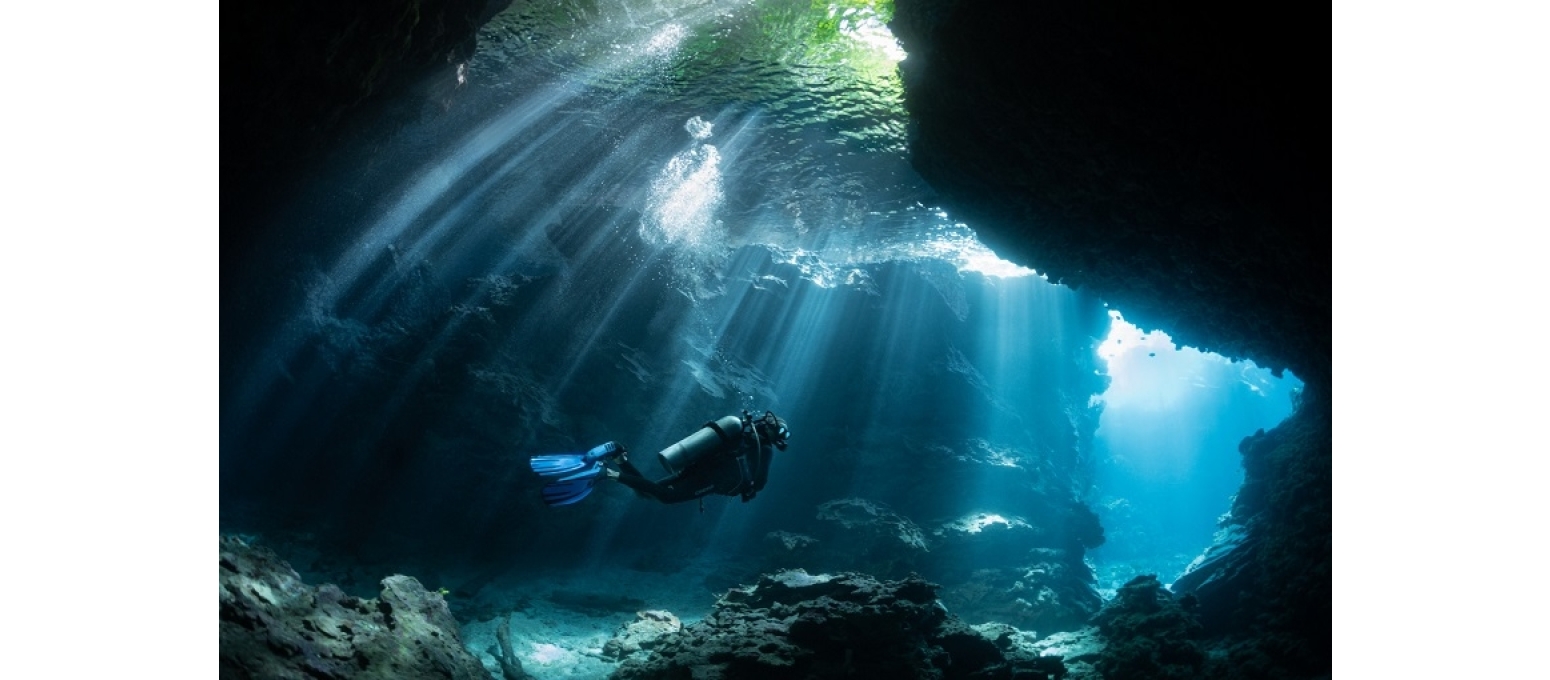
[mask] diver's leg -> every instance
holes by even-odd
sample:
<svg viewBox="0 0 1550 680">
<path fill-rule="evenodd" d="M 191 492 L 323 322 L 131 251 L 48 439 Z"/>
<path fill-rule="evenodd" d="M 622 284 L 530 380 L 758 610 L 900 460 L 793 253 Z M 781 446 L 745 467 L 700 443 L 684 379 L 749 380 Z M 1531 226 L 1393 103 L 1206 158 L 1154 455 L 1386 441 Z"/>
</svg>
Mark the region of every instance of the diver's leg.
<svg viewBox="0 0 1550 680">
<path fill-rule="evenodd" d="M 695 498 L 694 489 L 684 487 L 677 478 L 672 476 L 656 482 L 647 479 L 625 458 L 621 458 L 620 463 L 621 472 L 614 479 L 638 492 L 666 504 L 678 503 Z"/>
<path fill-rule="evenodd" d="M 632 474 L 632 470 L 625 470 L 616 475 L 610 475 L 616 480 L 643 496 L 662 501 L 659 486 L 636 473 Z"/>
<path fill-rule="evenodd" d="M 656 483 L 656 498 L 666 504 L 673 504 L 693 500 L 699 497 L 695 488 L 680 479 L 663 480 Z"/>
<path fill-rule="evenodd" d="M 639 495 L 667 503 L 664 499 L 666 488 L 646 478 L 629 460 L 627 456 L 617 459 L 621 470 L 610 476 L 633 490 Z"/>
</svg>

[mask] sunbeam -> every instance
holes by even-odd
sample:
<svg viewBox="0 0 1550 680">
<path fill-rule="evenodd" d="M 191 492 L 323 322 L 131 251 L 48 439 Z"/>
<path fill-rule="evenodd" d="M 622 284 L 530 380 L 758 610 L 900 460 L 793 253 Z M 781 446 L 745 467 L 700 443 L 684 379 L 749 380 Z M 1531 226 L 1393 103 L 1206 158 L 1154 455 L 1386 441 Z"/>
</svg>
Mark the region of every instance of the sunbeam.
<svg viewBox="0 0 1550 680">
<path fill-rule="evenodd" d="M 1242 477 L 1239 441 L 1288 417 L 1299 383 L 1129 327 L 1095 292 L 1070 288 L 992 251 L 917 172 L 900 67 L 929 68 L 892 37 L 893 2 L 869 0 L 624 0 L 513 4 L 489 19 L 471 48 L 433 54 L 438 85 L 406 85 L 377 109 L 364 109 L 278 204 L 248 268 L 232 274 L 221 404 L 222 530 L 286 550 L 304 579 L 333 578 L 350 597 L 371 598 L 385 573 L 414 574 L 429 599 L 463 624 L 465 651 L 494 674 L 599 678 L 648 658 L 649 649 L 599 652 L 637 615 L 663 625 L 710 621 L 734 601 L 830 583 L 844 574 L 919 592 L 918 608 L 965 640 L 983 633 L 985 650 L 1083 630 L 1130 577 L 1148 570 L 1169 579 L 1204 550 Z"/>
</svg>

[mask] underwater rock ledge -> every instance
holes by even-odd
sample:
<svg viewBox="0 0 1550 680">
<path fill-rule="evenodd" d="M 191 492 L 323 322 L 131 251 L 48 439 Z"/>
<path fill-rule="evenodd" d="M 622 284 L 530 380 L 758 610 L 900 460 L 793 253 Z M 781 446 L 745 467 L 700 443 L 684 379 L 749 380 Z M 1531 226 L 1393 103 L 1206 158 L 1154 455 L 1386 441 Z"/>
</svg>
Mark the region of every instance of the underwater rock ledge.
<svg viewBox="0 0 1550 680">
<path fill-rule="evenodd" d="M 801 569 L 763 575 L 755 585 L 729 591 L 703 620 L 662 636 L 646 655 L 628 657 L 612 677 L 616 680 L 643 680 L 649 678 L 839 678 L 843 677 L 910 678 L 1059 678 L 1066 674 L 1060 657 L 1038 657 L 1020 653 L 997 632 L 987 633 L 966 624 L 937 603 L 937 586 L 915 576 L 887 582 L 854 572 L 810 575 Z"/>
<path fill-rule="evenodd" d="M 296 571 L 266 548 L 251 546 L 234 537 L 222 536 L 220 548 L 220 678 L 282 680 L 408 678 L 489 679 L 481 663 L 463 647 L 459 627 L 441 596 L 428 591 L 413 577 L 394 575 L 383 579 L 381 597 L 372 600 L 349 596 L 331 583 L 315 587 L 303 583 Z"/>
</svg>

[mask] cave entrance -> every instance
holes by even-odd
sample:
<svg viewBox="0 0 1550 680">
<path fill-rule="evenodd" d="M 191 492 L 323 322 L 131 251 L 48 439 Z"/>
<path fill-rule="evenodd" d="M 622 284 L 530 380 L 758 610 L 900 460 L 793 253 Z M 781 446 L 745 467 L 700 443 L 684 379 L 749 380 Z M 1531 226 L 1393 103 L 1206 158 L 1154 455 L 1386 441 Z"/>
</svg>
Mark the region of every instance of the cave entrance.
<svg viewBox="0 0 1550 680">
<path fill-rule="evenodd" d="M 1094 506 L 1105 528 L 1107 543 L 1091 552 L 1100 591 L 1106 598 L 1134 575 L 1153 573 L 1166 585 L 1176 579 L 1211 543 L 1219 518 L 1228 511 L 1244 477 L 1237 444 L 1260 429 L 1271 429 L 1291 414 L 1293 401 L 1303 382 L 1287 371 L 1281 379 L 1250 361 L 1238 361 L 1190 347 L 1178 347 L 1164 331 L 1146 331 L 1124 320 L 1119 312 L 1111 311 L 1112 329 L 1098 350 L 1112 381 L 1100 397 L 1103 407 L 1094 441 Z"/>
</svg>

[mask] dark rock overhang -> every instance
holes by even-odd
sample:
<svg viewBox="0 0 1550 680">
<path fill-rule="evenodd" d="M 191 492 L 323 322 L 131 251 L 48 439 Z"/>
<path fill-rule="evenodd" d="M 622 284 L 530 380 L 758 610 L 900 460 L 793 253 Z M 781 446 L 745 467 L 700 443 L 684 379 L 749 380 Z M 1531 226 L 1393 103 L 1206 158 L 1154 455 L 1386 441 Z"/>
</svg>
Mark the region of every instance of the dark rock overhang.
<svg viewBox="0 0 1550 680">
<path fill-rule="evenodd" d="M 1331 348 L 1331 205 L 1327 18 L 1322 9 L 1279 13 L 1272 18 L 1221 3 L 897 0 L 893 30 L 909 55 L 902 65 L 911 120 L 913 165 L 943 195 L 944 207 L 971 225 L 998 254 L 1104 298 L 1137 325 L 1166 330 L 1177 342 L 1293 372 L 1311 383 L 1328 385 Z"/>
<path fill-rule="evenodd" d="M 969 223 L 998 254 L 1104 298 L 1137 325 L 1166 330 L 1177 342 L 1293 372 L 1316 386 L 1327 386 L 1331 353 L 1330 220 L 1327 23 L 1322 11 L 1266 19 L 1221 3 L 1175 6 L 1135 2 L 897 0 L 893 30 L 911 56 L 902 63 L 913 130 L 911 144 L 914 167 L 938 190 L 951 214 Z M 222 253 L 234 256 L 268 203 L 274 186 L 355 110 L 470 55 L 477 28 L 511 0 L 459 0 L 370 3 L 336 0 L 314 5 L 287 3 L 237 7 L 222 19 Z"/>
<path fill-rule="evenodd" d="M 1259 640 L 1242 657 L 1297 677 L 1327 676 L 1331 655 L 1331 199 L 1326 55 L 1329 26 L 1322 9 L 1265 15 L 1225 4 L 998 0 L 897 0 L 893 30 L 910 56 L 901 64 L 912 128 L 912 164 L 941 195 L 944 208 L 970 224 L 996 253 L 1102 298 L 1139 326 L 1164 330 L 1179 343 L 1295 372 L 1308 387 L 1290 423 L 1244 441 L 1245 484 L 1232 510 L 1232 536 L 1212 548 L 1213 563 L 1175 584 L 1198 600 L 1206 626 Z"/>
</svg>

